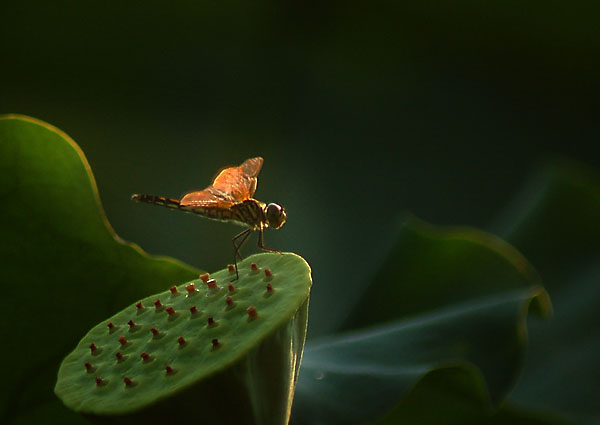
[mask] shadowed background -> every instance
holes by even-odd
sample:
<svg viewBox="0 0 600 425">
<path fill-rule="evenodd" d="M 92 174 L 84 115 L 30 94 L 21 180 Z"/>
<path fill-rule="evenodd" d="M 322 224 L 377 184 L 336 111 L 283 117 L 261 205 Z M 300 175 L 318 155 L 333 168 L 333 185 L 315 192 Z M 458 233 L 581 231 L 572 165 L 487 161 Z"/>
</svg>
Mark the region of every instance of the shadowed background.
<svg viewBox="0 0 600 425">
<path fill-rule="evenodd" d="M 40 118 L 64 130 L 82 147 L 93 169 L 107 216 L 118 235 L 154 254 L 167 254 L 212 272 L 232 261 L 231 237 L 242 229 L 129 201 L 131 193 L 149 193 L 175 197 L 205 187 L 218 169 L 260 154 L 265 160 L 256 195 L 261 201 L 282 203 L 288 211 L 288 223 L 279 231 L 266 231 L 266 245 L 303 255 L 312 266 L 315 283 L 311 307 L 311 335 L 323 334 L 345 319 L 336 313 L 335 303 L 353 295 L 352 289 L 370 277 L 394 238 L 398 215 L 405 209 L 435 224 L 466 224 L 487 228 L 536 165 L 549 156 L 569 157 L 597 168 L 600 161 L 598 113 L 600 46 L 600 5 L 580 1 L 564 2 L 425 2 L 402 4 L 395 2 L 221 2 L 108 2 L 37 2 L 10 2 L 1 6 L 0 51 L 2 55 L 0 113 L 16 112 Z M 256 251 L 255 237 L 246 245 L 245 254 Z"/>
</svg>

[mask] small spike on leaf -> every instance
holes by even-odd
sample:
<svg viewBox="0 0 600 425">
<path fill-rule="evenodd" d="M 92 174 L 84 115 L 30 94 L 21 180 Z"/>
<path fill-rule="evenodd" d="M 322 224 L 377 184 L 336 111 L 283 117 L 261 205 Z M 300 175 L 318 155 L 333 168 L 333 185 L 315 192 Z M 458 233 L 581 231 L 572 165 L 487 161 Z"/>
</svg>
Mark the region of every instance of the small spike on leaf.
<svg viewBox="0 0 600 425">
<path fill-rule="evenodd" d="M 152 329 L 151 327 L 151 331 L 153 335 L 153 336 L 157 336 L 161 333 L 154 327 Z"/>
<path fill-rule="evenodd" d="M 169 365 L 166 365 L 165 368 L 166 374 L 172 374 L 174 372 L 173 368 Z"/>
<path fill-rule="evenodd" d="M 138 302 L 136 305 L 137 310 L 140 311 L 144 309 L 144 307 L 142 303 L 143 302 Z"/>
<path fill-rule="evenodd" d="M 85 367 L 87 372 L 89 372 L 93 371 L 94 368 L 92 364 L 88 362 L 85 362 Z"/>
<path fill-rule="evenodd" d="M 186 344 L 186 340 L 182 336 L 177 339 L 179 345 L 182 346 Z"/>
<path fill-rule="evenodd" d="M 126 386 L 127 387 L 131 387 L 133 384 L 133 382 L 130 378 L 126 377 L 125 376 L 123 380 Z"/>
<path fill-rule="evenodd" d="M 97 377 L 95 377 L 96 385 L 99 386 L 103 385 L 103 379 L 99 377 L 95 376 Z"/>
<path fill-rule="evenodd" d="M 189 295 L 193 295 L 196 291 L 195 284 L 193 283 L 190 284 L 185 287 L 185 288 Z"/>
<path fill-rule="evenodd" d="M 266 288 L 267 292 L 271 293 L 273 292 L 273 288 L 271 284 L 270 283 L 266 285 Z"/>
<path fill-rule="evenodd" d="M 175 294 L 179 291 L 178 290 L 176 286 L 172 286 L 170 289 L 171 294 Z"/>
<path fill-rule="evenodd" d="M 175 313 L 174 307 L 170 306 L 166 308 L 166 310 L 169 315 L 169 316 L 173 316 Z"/>
<path fill-rule="evenodd" d="M 199 276 L 201 280 L 205 283 L 208 281 L 210 277 L 209 273 L 205 273 Z"/>
<path fill-rule="evenodd" d="M 123 356 L 122 353 L 118 352 L 114 355 L 116 356 L 118 361 L 119 361 L 123 360 Z"/>
<path fill-rule="evenodd" d="M 235 290 L 235 289 L 234 285 L 230 282 L 228 284 L 228 291 L 230 292 L 234 292 Z"/>
<path fill-rule="evenodd" d="M 92 353 L 96 352 L 97 348 L 97 346 L 93 343 L 91 343 L 89 347 L 90 348 Z"/>
<path fill-rule="evenodd" d="M 265 275 L 267 278 L 271 278 L 272 277 L 272 273 L 270 269 L 266 268 L 264 271 Z"/>
<path fill-rule="evenodd" d="M 230 264 L 228 266 L 228 272 L 231 274 L 235 273 L 235 269 L 234 265 Z"/>
<path fill-rule="evenodd" d="M 258 271 L 258 267 L 256 263 L 251 263 L 251 270 L 254 271 Z"/>
<path fill-rule="evenodd" d="M 121 345 L 121 346 L 125 346 L 127 344 L 127 340 L 124 336 L 120 336 L 118 340 Z"/>
<path fill-rule="evenodd" d="M 225 300 L 228 307 L 229 305 L 229 307 L 233 306 L 234 302 L 231 296 L 227 296 Z"/>
<path fill-rule="evenodd" d="M 107 325 L 109 329 L 109 331 L 113 331 L 115 329 L 115 325 L 111 322 L 110 321 Z"/>
<path fill-rule="evenodd" d="M 217 285 L 217 283 L 215 279 L 211 279 L 207 281 L 206 282 L 206 283 L 209 289 L 216 289 Z"/>
<path fill-rule="evenodd" d="M 128 323 L 129 327 L 132 329 L 137 325 L 132 321 L 134 320 L 129 320 Z"/>
<path fill-rule="evenodd" d="M 213 326 L 215 325 L 215 321 L 213 317 L 208 317 L 207 322 L 208 326 Z"/>
<path fill-rule="evenodd" d="M 213 339 L 212 340 L 212 344 L 213 348 L 217 348 L 221 345 L 220 344 L 217 338 Z"/>
<path fill-rule="evenodd" d="M 253 319 L 257 317 L 257 311 L 255 307 L 253 306 L 249 306 L 246 311 L 247 311 L 249 318 Z"/>
<path fill-rule="evenodd" d="M 155 304 L 156 309 L 158 309 L 162 307 L 162 303 L 161 303 L 160 299 L 156 299 L 158 300 L 154 301 L 154 306 Z"/>
<path fill-rule="evenodd" d="M 193 315 L 197 314 L 198 311 L 196 306 L 192 306 L 191 308 L 190 306 L 190 311 L 192 315 Z"/>
</svg>

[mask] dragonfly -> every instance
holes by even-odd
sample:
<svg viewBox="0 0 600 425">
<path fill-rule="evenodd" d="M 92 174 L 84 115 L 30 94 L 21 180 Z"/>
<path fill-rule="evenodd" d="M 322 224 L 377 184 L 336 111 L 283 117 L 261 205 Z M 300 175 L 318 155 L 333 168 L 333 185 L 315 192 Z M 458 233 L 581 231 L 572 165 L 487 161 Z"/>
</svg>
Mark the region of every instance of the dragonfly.
<svg viewBox="0 0 600 425">
<path fill-rule="evenodd" d="M 248 228 L 232 238 L 234 250 L 234 264 L 236 276 L 235 280 L 239 279 L 237 261 L 242 259 L 240 248 L 252 232 L 258 230 L 258 247 L 262 250 L 270 252 L 280 253 L 280 251 L 265 246 L 263 232 L 267 228 L 279 229 L 285 224 L 287 216 L 285 209 L 281 205 L 274 203 L 266 204 L 253 198 L 257 185 L 257 177 L 262 167 L 263 157 L 249 158 L 239 166 L 223 168 L 214 178 L 211 185 L 202 190 L 185 194 L 180 200 L 155 195 L 139 194 L 132 195 L 132 199 L 139 202 L 166 207 L 172 209 L 197 214 L 210 219 L 240 224 Z"/>
</svg>

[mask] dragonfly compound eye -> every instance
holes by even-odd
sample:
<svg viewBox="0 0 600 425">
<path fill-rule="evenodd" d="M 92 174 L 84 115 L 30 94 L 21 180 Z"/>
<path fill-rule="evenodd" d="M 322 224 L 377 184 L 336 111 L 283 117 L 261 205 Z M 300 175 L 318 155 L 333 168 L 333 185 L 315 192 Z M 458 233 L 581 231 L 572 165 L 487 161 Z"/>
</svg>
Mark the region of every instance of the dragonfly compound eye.
<svg viewBox="0 0 600 425">
<path fill-rule="evenodd" d="M 279 205 L 274 203 L 269 203 L 266 209 L 266 216 L 269 226 L 276 229 L 282 227 L 286 220 L 287 215 L 285 209 Z"/>
</svg>

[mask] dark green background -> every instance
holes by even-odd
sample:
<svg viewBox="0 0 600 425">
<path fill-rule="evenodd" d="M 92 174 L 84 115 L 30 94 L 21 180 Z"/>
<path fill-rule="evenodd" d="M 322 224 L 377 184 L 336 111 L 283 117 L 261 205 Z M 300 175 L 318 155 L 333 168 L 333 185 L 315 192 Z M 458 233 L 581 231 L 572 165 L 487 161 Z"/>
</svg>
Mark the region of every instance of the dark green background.
<svg viewBox="0 0 600 425">
<path fill-rule="evenodd" d="M 230 239 L 239 228 L 130 202 L 129 195 L 137 191 L 177 197 L 190 190 L 204 188 L 217 169 L 259 154 L 265 158 L 256 196 L 260 200 L 280 202 L 287 208 L 289 221 L 283 229 L 266 233 L 267 245 L 303 255 L 314 268 L 311 334 L 324 334 L 343 320 L 330 300 L 345 295 L 345 289 L 370 277 L 395 237 L 397 218 L 404 208 L 435 224 L 467 224 L 488 228 L 537 164 L 549 156 L 566 156 L 597 168 L 600 164 L 598 109 L 600 50 L 600 3 L 579 1 L 485 2 L 320 2 L 316 1 L 250 2 L 141 1 L 117 2 L 4 2 L 0 8 L 1 113 L 15 112 L 38 117 L 64 130 L 80 144 L 92 166 L 108 218 L 118 234 L 154 254 L 167 254 L 212 271 L 231 261 Z M 255 250 L 253 240 L 245 252 Z"/>
</svg>

